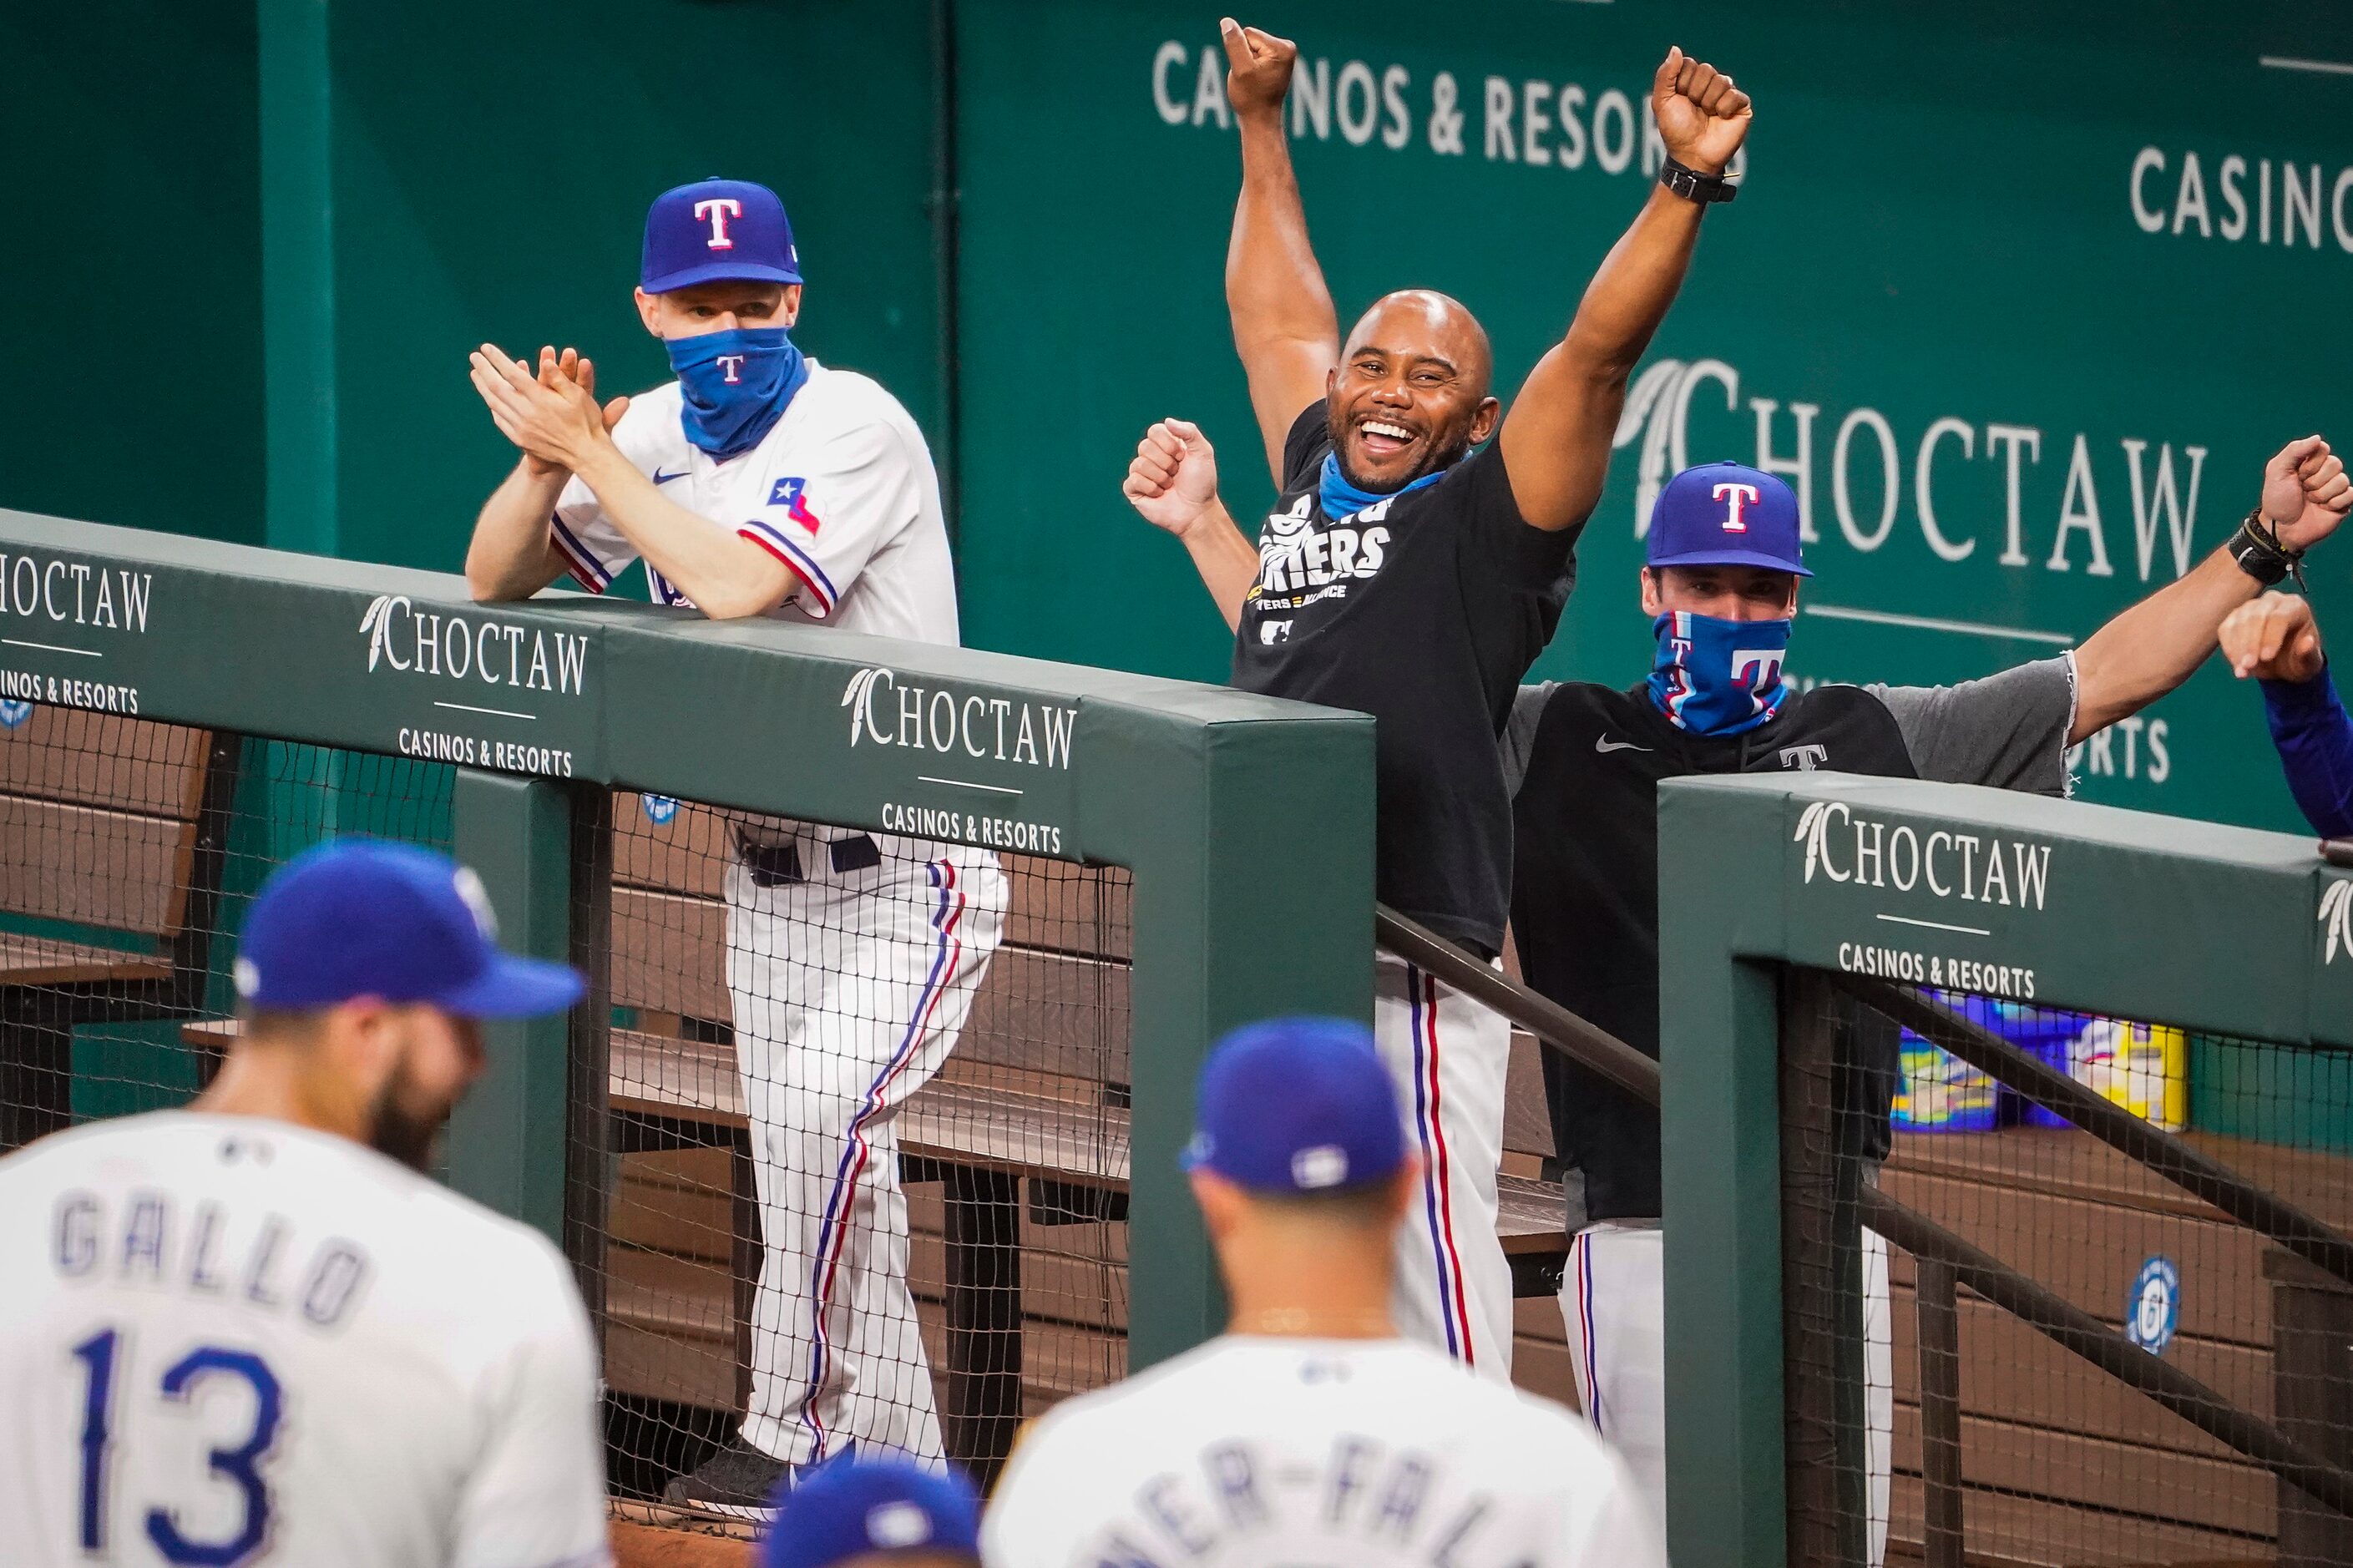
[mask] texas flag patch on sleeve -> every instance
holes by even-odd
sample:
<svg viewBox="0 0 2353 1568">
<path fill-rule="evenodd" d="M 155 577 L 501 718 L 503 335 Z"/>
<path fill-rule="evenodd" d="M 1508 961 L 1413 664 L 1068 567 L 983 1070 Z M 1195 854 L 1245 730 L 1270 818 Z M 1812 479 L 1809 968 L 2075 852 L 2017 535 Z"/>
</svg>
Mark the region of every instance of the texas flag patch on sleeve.
<svg viewBox="0 0 2353 1568">
<path fill-rule="evenodd" d="M 790 519 L 815 533 L 820 526 L 819 519 L 808 510 L 805 499 L 806 479 L 801 477 L 784 477 L 776 481 L 766 504 L 770 506 L 786 506 Z"/>
</svg>

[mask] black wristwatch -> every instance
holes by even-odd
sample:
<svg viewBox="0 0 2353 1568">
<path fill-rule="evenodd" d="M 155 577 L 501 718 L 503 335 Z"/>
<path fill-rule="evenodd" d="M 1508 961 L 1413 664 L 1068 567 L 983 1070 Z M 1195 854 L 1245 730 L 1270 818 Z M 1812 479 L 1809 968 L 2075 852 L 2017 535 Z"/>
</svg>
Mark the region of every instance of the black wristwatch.
<svg viewBox="0 0 2353 1568">
<path fill-rule="evenodd" d="M 2304 584 L 2301 564 L 2305 552 L 2286 548 L 2259 506 L 2251 511 L 2226 545 L 2239 567 L 2263 586 L 2273 586 L 2293 575 L 2301 588 Z"/>
<path fill-rule="evenodd" d="M 1704 174 L 1669 157 L 1662 162 L 1658 182 L 1679 197 L 1703 204 L 1730 202 L 1737 195 L 1739 186 L 1723 176 Z"/>
</svg>

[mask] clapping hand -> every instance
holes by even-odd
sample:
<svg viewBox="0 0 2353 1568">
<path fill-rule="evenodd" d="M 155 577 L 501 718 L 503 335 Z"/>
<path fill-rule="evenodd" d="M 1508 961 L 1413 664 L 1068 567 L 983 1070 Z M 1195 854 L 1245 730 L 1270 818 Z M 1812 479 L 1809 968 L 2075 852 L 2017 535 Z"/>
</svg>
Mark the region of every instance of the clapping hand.
<svg viewBox="0 0 2353 1568">
<path fill-rule="evenodd" d="M 522 451 L 527 470 L 537 478 L 575 469 L 595 441 L 607 437 L 626 411 L 630 399 L 619 396 L 600 406 L 596 400 L 594 362 L 571 348 L 542 347 L 536 374 L 487 342 L 470 355 L 470 376 L 501 431 Z"/>
</svg>

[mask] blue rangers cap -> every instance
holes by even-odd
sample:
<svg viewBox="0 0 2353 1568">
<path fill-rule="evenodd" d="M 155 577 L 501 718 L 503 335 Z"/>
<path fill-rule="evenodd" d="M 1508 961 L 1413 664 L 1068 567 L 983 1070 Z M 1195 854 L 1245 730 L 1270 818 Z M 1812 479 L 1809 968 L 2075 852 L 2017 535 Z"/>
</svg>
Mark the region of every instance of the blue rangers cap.
<svg viewBox="0 0 2353 1568">
<path fill-rule="evenodd" d="M 706 281 L 751 279 L 787 284 L 802 283 L 792 232 L 783 204 L 774 190 L 756 183 L 712 178 L 670 189 L 656 198 L 649 210 L 644 235 L 639 287 L 648 293 L 664 293 Z"/>
<path fill-rule="evenodd" d="M 1310 1193 L 1369 1184 L 1389 1177 L 1405 1163 L 1404 1137 L 1397 1093 L 1364 1026 L 1337 1018 L 1293 1016 L 1248 1026 L 1231 1032 L 1217 1045 L 1201 1072 L 1196 1134 L 1185 1155 L 1186 1168 L 1209 1170 L 1248 1189 L 1269 1192 Z"/>
<path fill-rule="evenodd" d="M 807 1472 L 779 1497 L 777 1516 L 760 1547 L 761 1568 L 822 1568 L 866 1555 L 913 1552 L 977 1558 L 979 1501 L 972 1484 L 955 1470 L 938 1475 L 901 1458 L 863 1460 L 846 1456 Z"/>
<path fill-rule="evenodd" d="M 311 1011 L 364 996 L 396 1004 L 427 1004 L 460 1017 L 518 1017 L 557 1012 L 573 1005 L 586 991 L 583 976 L 566 965 L 513 955 L 498 949 L 494 917 L 479 875 L 445 856 L 406 845 L 347 838 L 320 845 L 290 859 L 262 884 L 249 910 L 233 973 L 237 994 L 256 1011 Z"/>
<path fill-rule="evenodd" d="M 1800 527 L 1796 497 L 1785 481 L 1759 470 L 1727 461 L 1688 468 L 1670 479 L 1656 497 L 1646 541 L 1646 562 L 1651 567 L 1740 564 L 1811 576 L 1802 561 Z"/>
</svg>

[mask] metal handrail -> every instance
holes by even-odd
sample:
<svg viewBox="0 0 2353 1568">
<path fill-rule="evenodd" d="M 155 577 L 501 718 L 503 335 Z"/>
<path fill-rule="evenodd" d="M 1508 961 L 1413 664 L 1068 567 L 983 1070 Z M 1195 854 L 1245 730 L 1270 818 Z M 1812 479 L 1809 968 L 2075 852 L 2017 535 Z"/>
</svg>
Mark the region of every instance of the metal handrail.
<svg viewBox="0 0 2353 1568">
<path fill-rule="evenodd" d="M 2339 1280 L 2353 1285 L 2353 1239 L 2219 1163 L 1965 1016 L 1908 990 L 1882 981 L 1841 973 L 1825 973 L 1830 984 L 1873 1008 L 2158 1175 Z"/>
<path fill-rule="evenodd" d="M 1917 1258 L 1943 1267 L 1978 1295 L 2321 1502 L 2353 1519 L 2353 1472 L 2323 1459 L 2262 1419 L 1916 1211 L 1867 1184 L 1858 1194 L 1862 1224 Z M 2353 1252 L 2353 1246 L 2325 1226 L 1960 1016 L 1885 984 L 1828 973 L 1831 983 L 1949 1049 L 1948 1037 L 2035 1087 L 2028 1097 L 2069 1118 L 2098 1122 L 2116 1137 L 2105 1140 L 2212 1204 L 2254 1227 L 2334 1276 Z M 1377 944 L 1488 1006 L 1566 1058 L 1657 1106 L 1661 1100 L 1659 1062 L 1384 905 L 1377 906 Z M 2148 1136 L 2116 1125 L 2119 1117 Z"/>
</svg>

